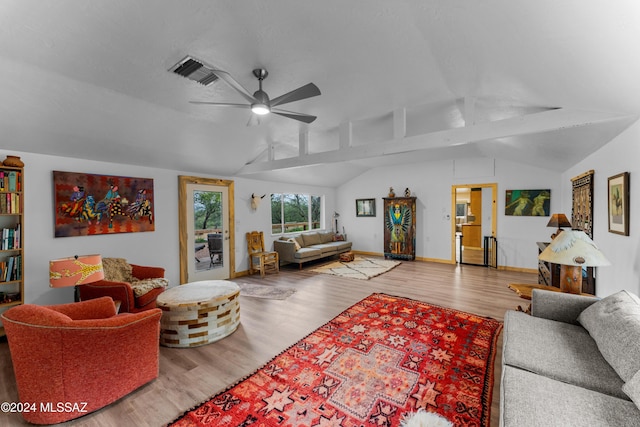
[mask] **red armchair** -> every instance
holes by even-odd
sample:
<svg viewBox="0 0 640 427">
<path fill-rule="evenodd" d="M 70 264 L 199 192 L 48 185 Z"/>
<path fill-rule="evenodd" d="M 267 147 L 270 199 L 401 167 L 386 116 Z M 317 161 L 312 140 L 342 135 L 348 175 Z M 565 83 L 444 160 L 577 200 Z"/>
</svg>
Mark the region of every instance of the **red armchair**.
<svg viewBox="0 0 640 427">
<path fill-rule="evenodd" d="M 110 298 L 104 297 L 87 301 L 53 306 L 40 306 L 29 304 L 13 307 L 1 315 L 9 345 L 20 402 L 35 403 L 34 411 L 21 413 L 25 421 L 36 424 L 55 424 L 79 417 L 108 405 L 157 377 L 159 372 L 159 334 L 161 309 L 152 309 L 141 313 L 116 315 L 115 303 Z M 58 402 L 79 404 L 70 411 L 55 411 Z M 53 402 L 53 410 L 45 410 L 48 402 Z"/>
<path fill-rule="evenodd" d="M 120 301 L 119 313 L 123 313 L 127 312 L 134 313 L 156 308 L 156 300 L 159 294 L 166 290 L 163 288 L 155 288 L 140 296 L 136 296 L 130 283 L 126 281 L 110 280 L 106 266 L 109 259 L 105 258 L 103 262 L 105 265 L 105 280 L 95 282 L 78 286 L 79 297 L 81 301 L 107 296 L 111 297 L 115 301 Z M 131 274 L 133 278 L 138 280 L 164 278 L 165 269 L 160 267 L 153 267 L 127 264 L 131 269 Z M 121 259 L 114 259 L 116 260 L 125 261 Z"/>
</svg>

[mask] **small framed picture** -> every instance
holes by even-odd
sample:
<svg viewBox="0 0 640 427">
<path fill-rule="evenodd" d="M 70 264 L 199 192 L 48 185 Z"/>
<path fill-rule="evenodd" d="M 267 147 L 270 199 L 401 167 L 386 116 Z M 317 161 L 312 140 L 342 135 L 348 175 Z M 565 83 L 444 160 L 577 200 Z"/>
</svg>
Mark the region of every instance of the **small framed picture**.
<svg viewBox="0 0 640 427">
<path fill-rule="evenodd" d="M 629 212 L 629 172 L 625 172 L 608 178 L 608 224 L 609 232 L 629 236 L 629 223 L 630 219 Z"/>
<path fill-rule="evenodd" d="M 356 217 L 376 217 L 375 204 L 375 198 L 369 199 L 356 199 Z"/>
</svg>

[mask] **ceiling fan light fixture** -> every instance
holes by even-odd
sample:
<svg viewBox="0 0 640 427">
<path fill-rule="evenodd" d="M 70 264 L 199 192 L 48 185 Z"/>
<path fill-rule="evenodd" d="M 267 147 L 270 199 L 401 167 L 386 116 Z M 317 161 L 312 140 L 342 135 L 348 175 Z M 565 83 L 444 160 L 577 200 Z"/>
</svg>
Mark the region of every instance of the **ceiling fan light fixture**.
<svg viewBox="0 0 640 427">
<path fill-rule="evenodd" d="M 269 106 L 263 103 L 255 103 L 251 105 L 251 108 L 252 112 L 258 115 L 265 115 L 271 112 Z"/>
</svg>

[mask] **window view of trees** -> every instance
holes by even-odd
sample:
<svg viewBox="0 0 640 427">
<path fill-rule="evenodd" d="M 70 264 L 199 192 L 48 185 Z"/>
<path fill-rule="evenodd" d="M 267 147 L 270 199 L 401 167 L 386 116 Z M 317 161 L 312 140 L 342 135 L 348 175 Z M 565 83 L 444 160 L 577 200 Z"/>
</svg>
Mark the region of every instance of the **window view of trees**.
<svg viewBox="0 0 640 427">
<path fill-rule="evenodd" d="M 322 208 L 321 197 L 302 194 L 271 194 L 272 234 L 305 231 L 303 230 L 317 229 L 321 228 Z"/>
<path fill-rule="evenodd" d="M 220 230 L 222 227 L 222 195 L 220 192 L 204 191 L 194 191 L 194 226 L 195 230 Z"/>
</svg>

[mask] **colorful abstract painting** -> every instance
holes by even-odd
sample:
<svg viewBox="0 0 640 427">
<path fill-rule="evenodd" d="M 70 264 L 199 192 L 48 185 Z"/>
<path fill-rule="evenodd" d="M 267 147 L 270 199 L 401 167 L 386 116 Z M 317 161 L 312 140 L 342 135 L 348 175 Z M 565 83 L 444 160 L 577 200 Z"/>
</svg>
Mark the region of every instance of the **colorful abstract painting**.
<svg viewBox="0 0 640 427">
<path fill-rule="evenodd" d="M 137 232 L 154 231 L 153 179 L 56 171 L 53 171 L 55 214 L 55 237 L 64 237 Z"/>
<path fill-rule="evenodd" d="M 550 216 L 550 209 L 551 189 L 544 190 L 506 190 L 505 207 L 505 215 L 512 216 Z"/>
</svg>

